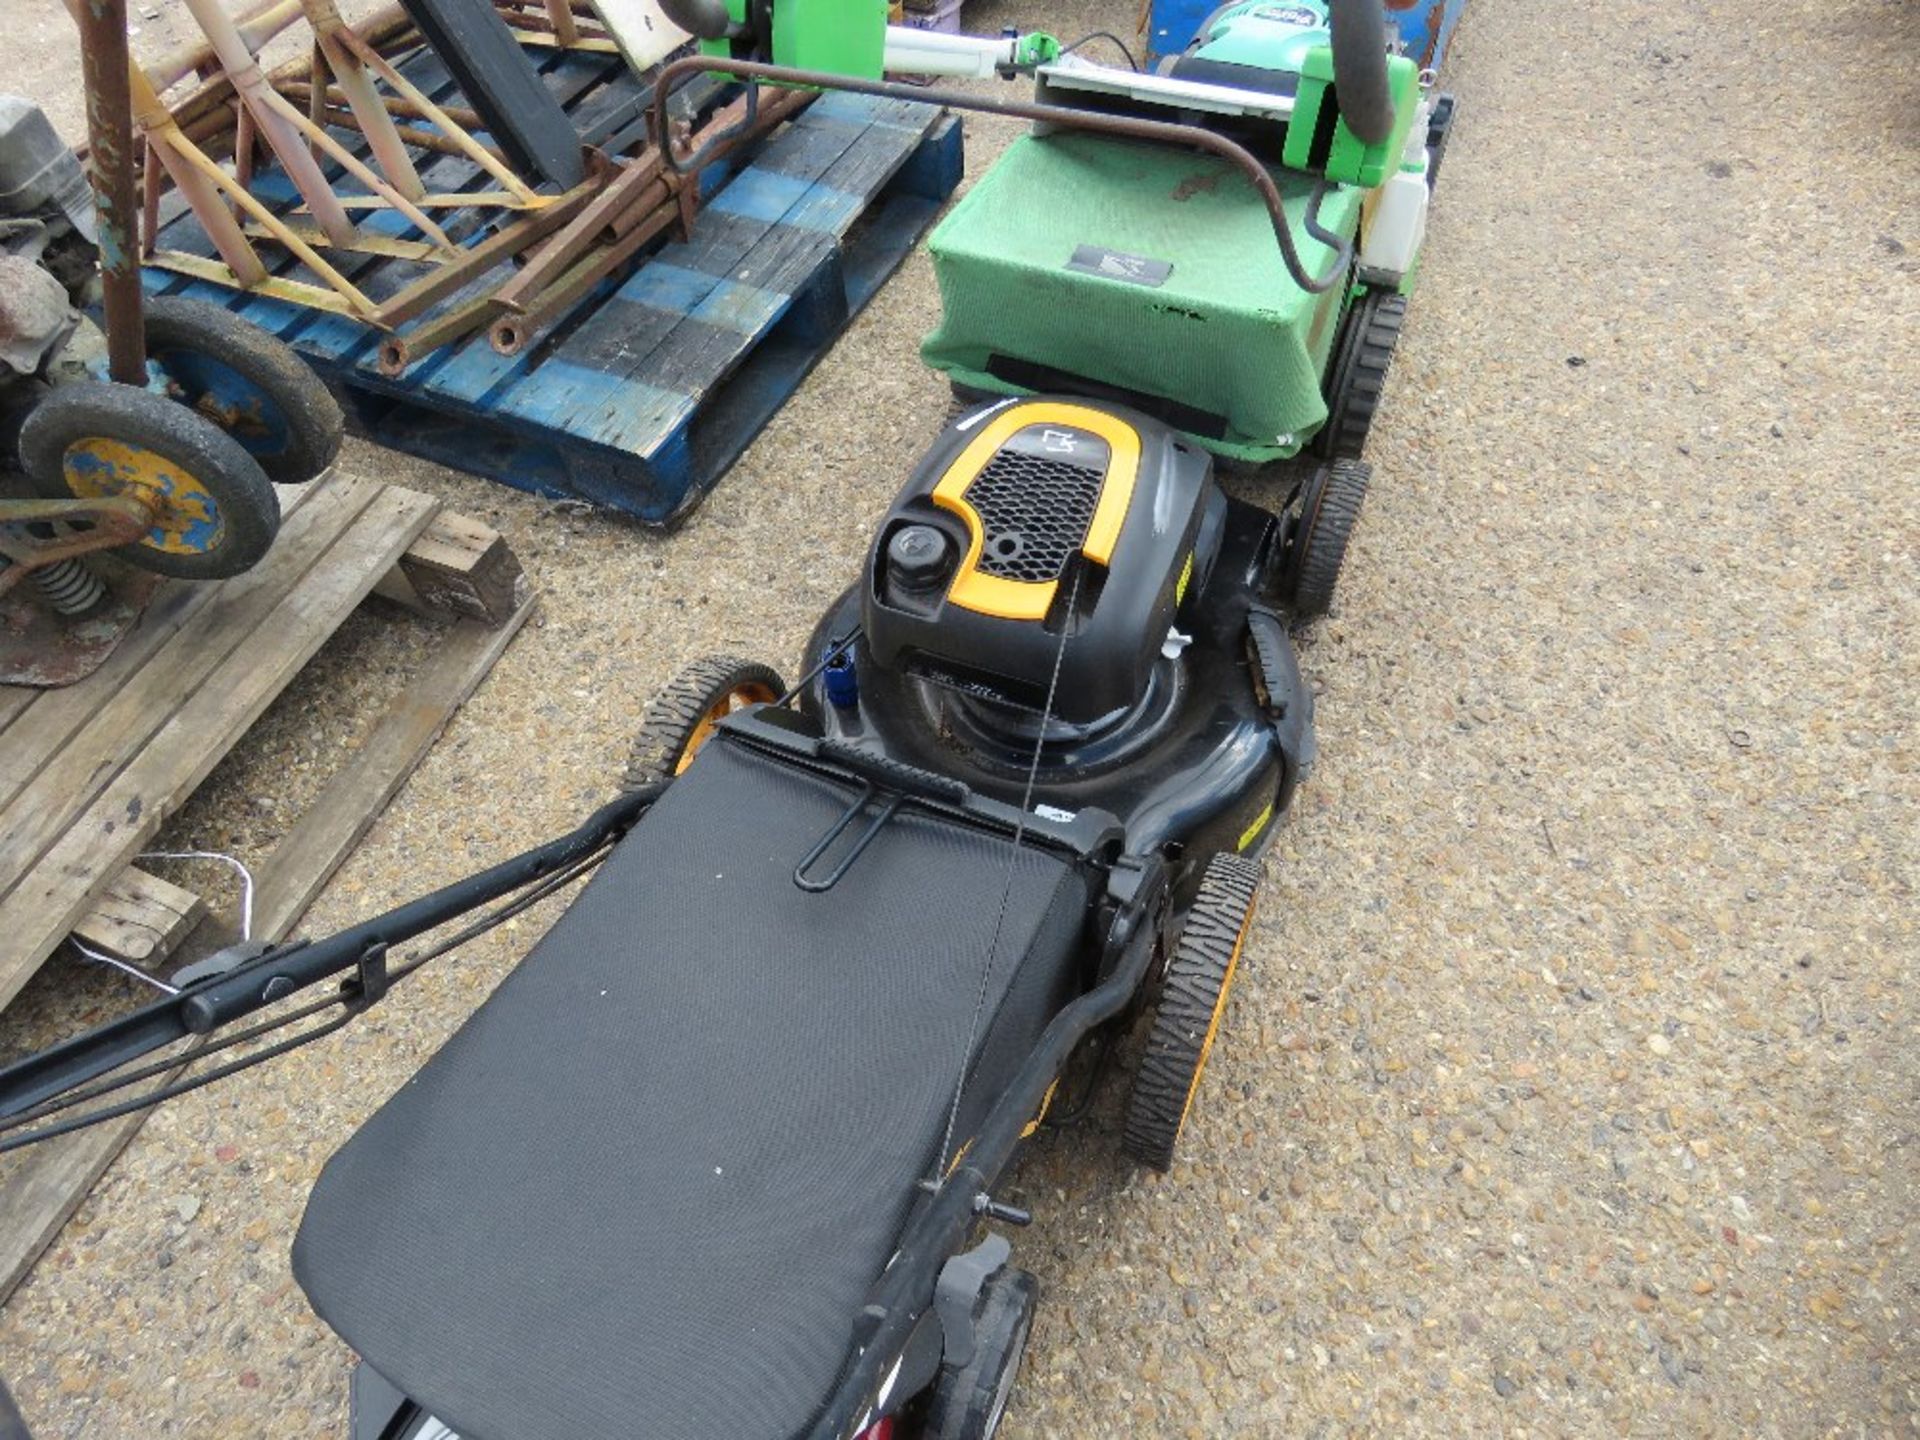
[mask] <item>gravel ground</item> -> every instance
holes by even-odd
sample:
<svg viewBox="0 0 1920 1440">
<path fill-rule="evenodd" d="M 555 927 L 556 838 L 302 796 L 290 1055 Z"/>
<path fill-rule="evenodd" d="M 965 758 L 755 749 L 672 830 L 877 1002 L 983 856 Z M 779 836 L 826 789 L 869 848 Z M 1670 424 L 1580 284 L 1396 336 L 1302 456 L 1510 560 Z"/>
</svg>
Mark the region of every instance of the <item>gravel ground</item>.
<svg viewBox="0 0 1920 1440">
<path fill-rule="evenodd" d="M 1900 1 L 1551 5 L 1473 0 L 1448 76 L 1465 103 L 1438 198 L 1426 272 L 1370 454 L 1379 474 L 1337 613 L 1308 639 L 1323 757 L 1270 861 L 1258 926 L 1183 1165 L 1165 1181 L 1130 1175 L 1117 1160 L 1112 1113 L 1039 1143 L 1018 1187 L 1041 1218 L 1017 1243 L 1047 1291 L 1011 1430 L 1015 1435 L 1574 1434 L 1902 1435 L 1920 1431 L 1912 1190 L 1920 1116 L 1914 1057 L 1916 553 L 1916 6 Z M 356 443 L 346 466 L 440 494 L 508 531 L 548 602 L 308 919 L 329 928 L 558 830 L 606 791 L 637 709 L 675 665 L 714 647 L 787 658 L 856 566 L 866 532 L 945 403 L 914 349 L 937 312 L 928 263 L 915 256 L 683 533 L 668 542 Z M 550 907 L 427 974 L 355 1032 L 156 1115 L 0 1318 L 0 1357 L 42 1437 L 340 1435 L 348 1354 L 306 1311 L 285 1248 L 319 1164 L 476 1004 L 551 917 Z M 377 617 L 344 634 L 180 820 L 180 836 L 257 852 L 429 636 Z M 72 51 L 58 11 L 7 0 L 9 18 L 44 33 L 0 62 L 0 76 L 78 126 Z M 969 29 L 1025 18 L 1064 31 L 1132 23 L 1119 0 L 1026 13 L 976 0 Z M 971 126 L 974 173 L 1008 132 Z"/>
</svg>

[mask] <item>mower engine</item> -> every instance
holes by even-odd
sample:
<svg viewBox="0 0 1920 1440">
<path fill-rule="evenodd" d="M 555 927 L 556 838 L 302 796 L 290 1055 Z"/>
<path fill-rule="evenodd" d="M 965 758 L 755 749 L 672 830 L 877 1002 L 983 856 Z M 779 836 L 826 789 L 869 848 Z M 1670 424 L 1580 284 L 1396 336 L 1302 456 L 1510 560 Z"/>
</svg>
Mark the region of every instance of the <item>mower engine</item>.
<svg viewBox="0 0 1920 1440">
<path fill-rule="evenodd" d="M 1247 851 L 1263 840 L 1310 757 L 1311 708 L 1276 601 L 1295 562 L 1284 520 L 1221 491 L 1206 452 L 1146 416 L 1105 405 L 1043 397 L 988 405 L 958 420 L 937 440 L 878 528 L 862 580 L 817 627 L 807 660 L 823 668 L 807 694 L 807 708 L 828 735 L 1016 803 L 1031 798 L 1064 813 L 1095 805 L 1121 818 L 1131 852 L 1175 846 Z"/>
<path fill-rule="evenodd" d="M 865 631 L 876 660 L 1000 706 L 1050 711 L 1066 722 L 1088 724 L 1127 708 L 1146 690 L 1158 663 L 1185 643 L 1173 620 L 1192 577 L 1204 503 L 1223 504 L 1223 497 L 1208 488 L 1206 465 L 1157 427 L 1146 436 L 1116 414 L 1086 406 L 1055 403 L 1001 407 L 973 416 L 954 430 L 960 448 L 923 467 L 883 520 L 868 569 L 869 587 L 863 601 Z"/>
</svg>

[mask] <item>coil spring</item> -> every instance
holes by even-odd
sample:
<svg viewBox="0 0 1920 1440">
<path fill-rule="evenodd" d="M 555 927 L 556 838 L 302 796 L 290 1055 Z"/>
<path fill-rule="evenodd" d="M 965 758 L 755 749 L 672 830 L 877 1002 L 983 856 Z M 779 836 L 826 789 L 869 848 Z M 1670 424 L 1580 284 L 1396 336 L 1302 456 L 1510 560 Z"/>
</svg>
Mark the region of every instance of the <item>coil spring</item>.
<svg viewBox="0 0 1920 1440">
<path fill-rule="evenodd" d="M 96 573 L 78 558 L 70 557 L 35 572 L 33 578 L 48 604 L 59 614 L 70 617 L 82 615 L 94 608 L 105 596 L 105 586 Z"/>
</svg>

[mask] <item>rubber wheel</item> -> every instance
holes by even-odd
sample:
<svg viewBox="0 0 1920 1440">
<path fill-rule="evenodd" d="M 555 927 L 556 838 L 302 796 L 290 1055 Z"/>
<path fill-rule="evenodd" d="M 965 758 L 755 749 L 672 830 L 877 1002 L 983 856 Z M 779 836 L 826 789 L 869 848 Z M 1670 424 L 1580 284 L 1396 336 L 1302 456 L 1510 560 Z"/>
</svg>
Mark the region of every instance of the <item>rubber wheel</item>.
<svg viewBox="0 0 1920 1440">
<path fill-rule="evenodd" d="M 21 459 L 37 490 L 51 498 L 133 495 L 154 505 L 154 523 L 146 538 L 113 551 L 129 562 L 159 574 L 187 580 L 224 579 L 244 572 L 265 556 L 280 528 L 278 496 L 257 462 L 234 439 L 211 422 L 160 395 L 121 385 L 85 382 L 58 387 L 21 426 Z"/>
<path fill-rule="evenodd" d="M 677 674 L 649 704 L 636 737 L 621 788 L 630 790 L 682 773 L 708 739 L 717 720 L 745 704 L 776 702 L 788 689 L 777 671 L 763 664 L 732 656 L 712 656 L 696 661 Z"/>
<path fill-rule="evenodd" d="M 1315 453 L 1326 458 L 1359 458 L 1381 399 L 1406 312 L 1406 297 L 1394 291 L 1368 289 L 1353 301 L 1342 328 L 1327 379 L 1326 399 L 1328 418 L 1312 442 Z"/>
<path fill-rule="evenodd" d="M 1456 97 L 1449 91 L 1437 96 L 1429 116 L 1427 139 L 1428 154 L 1426 176 L 1429 192 L 1434 191 L 1456 112 Z"/>
<path fill-rule="evenodd" d="M 999 1432 L 1030 1335 L 1038 1288 L 1034 1275 L 1008 1266 L 994 1273 L 983 1285 L 974 1316 L 975 1343 L 973 1355 L 965 1365 L 943 1367 L 933 1387 L 920 1434 L 923 1440 L 988 1440 Z"/>
<path fill-rule="evenodd" d="M 334 462 L 341 445 L 345 422 L 339 405 L 314 372 L 283 342 L 215 303 L 187 297 L 165 296 L 146 301 L 144 329 L 150 366 L 164 380 L 168 397 L 197 411 L 239 441 L 275 484 L 303 484 L 317 477 Z"/>
<path fill-rule="evenodd" d="M 1223 852 L 1211 858 L 1168 965 L 1149 1038 L 1132 1086 L 1122 1137 L 1123 1151 L 1135 1162 L 1161 1172 L 1170 1169 L 1224 1014 L 1231 986 L 1253 915 L 1260 870 L 1253 860 Z"/>
<path fill-rule="evenodd" d="M 1306 487 L 1290 544 L 1285 599 L 1298 621 L 1317 619 L 1330 609 L 1344 562 L 1344 558 L 1370 484 L 1371 467 L 1360 460 L 1337 459 L 1317 469 Z"/>
</svg>

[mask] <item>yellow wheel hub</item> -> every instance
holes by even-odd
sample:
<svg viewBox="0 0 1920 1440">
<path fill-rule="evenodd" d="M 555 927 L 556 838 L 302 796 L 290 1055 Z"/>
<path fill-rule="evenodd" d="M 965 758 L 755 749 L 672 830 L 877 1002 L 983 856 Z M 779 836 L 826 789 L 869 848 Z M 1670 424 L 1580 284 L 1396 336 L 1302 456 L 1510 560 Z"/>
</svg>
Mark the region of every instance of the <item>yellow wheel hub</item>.
<svg viewBox="0 0 1920 1440">
<path fill-rule="evenodd" d="M 113 438 L 94 436 L 73 443 L 64 454 L 63 468 L 67 488 L 78 498 L 128 497 L 149 506 L 153 524 L 141 544 L 171 554 L 197 554 L 209 552 L 219 544 L 225 529 L 217 502 L 209 489 L 175 462 L 154 451 Z"/>
<path fill-rule="evenodd" d="M 749 683 L 737 686 L 720 697 L 697 721 L 675 766 L 675 774 L 683 773 L 710 737 L 718 722 L 733 711 L 750 704 L 771 704 L 780 698 L 764 685 Z"/>
</svg>

